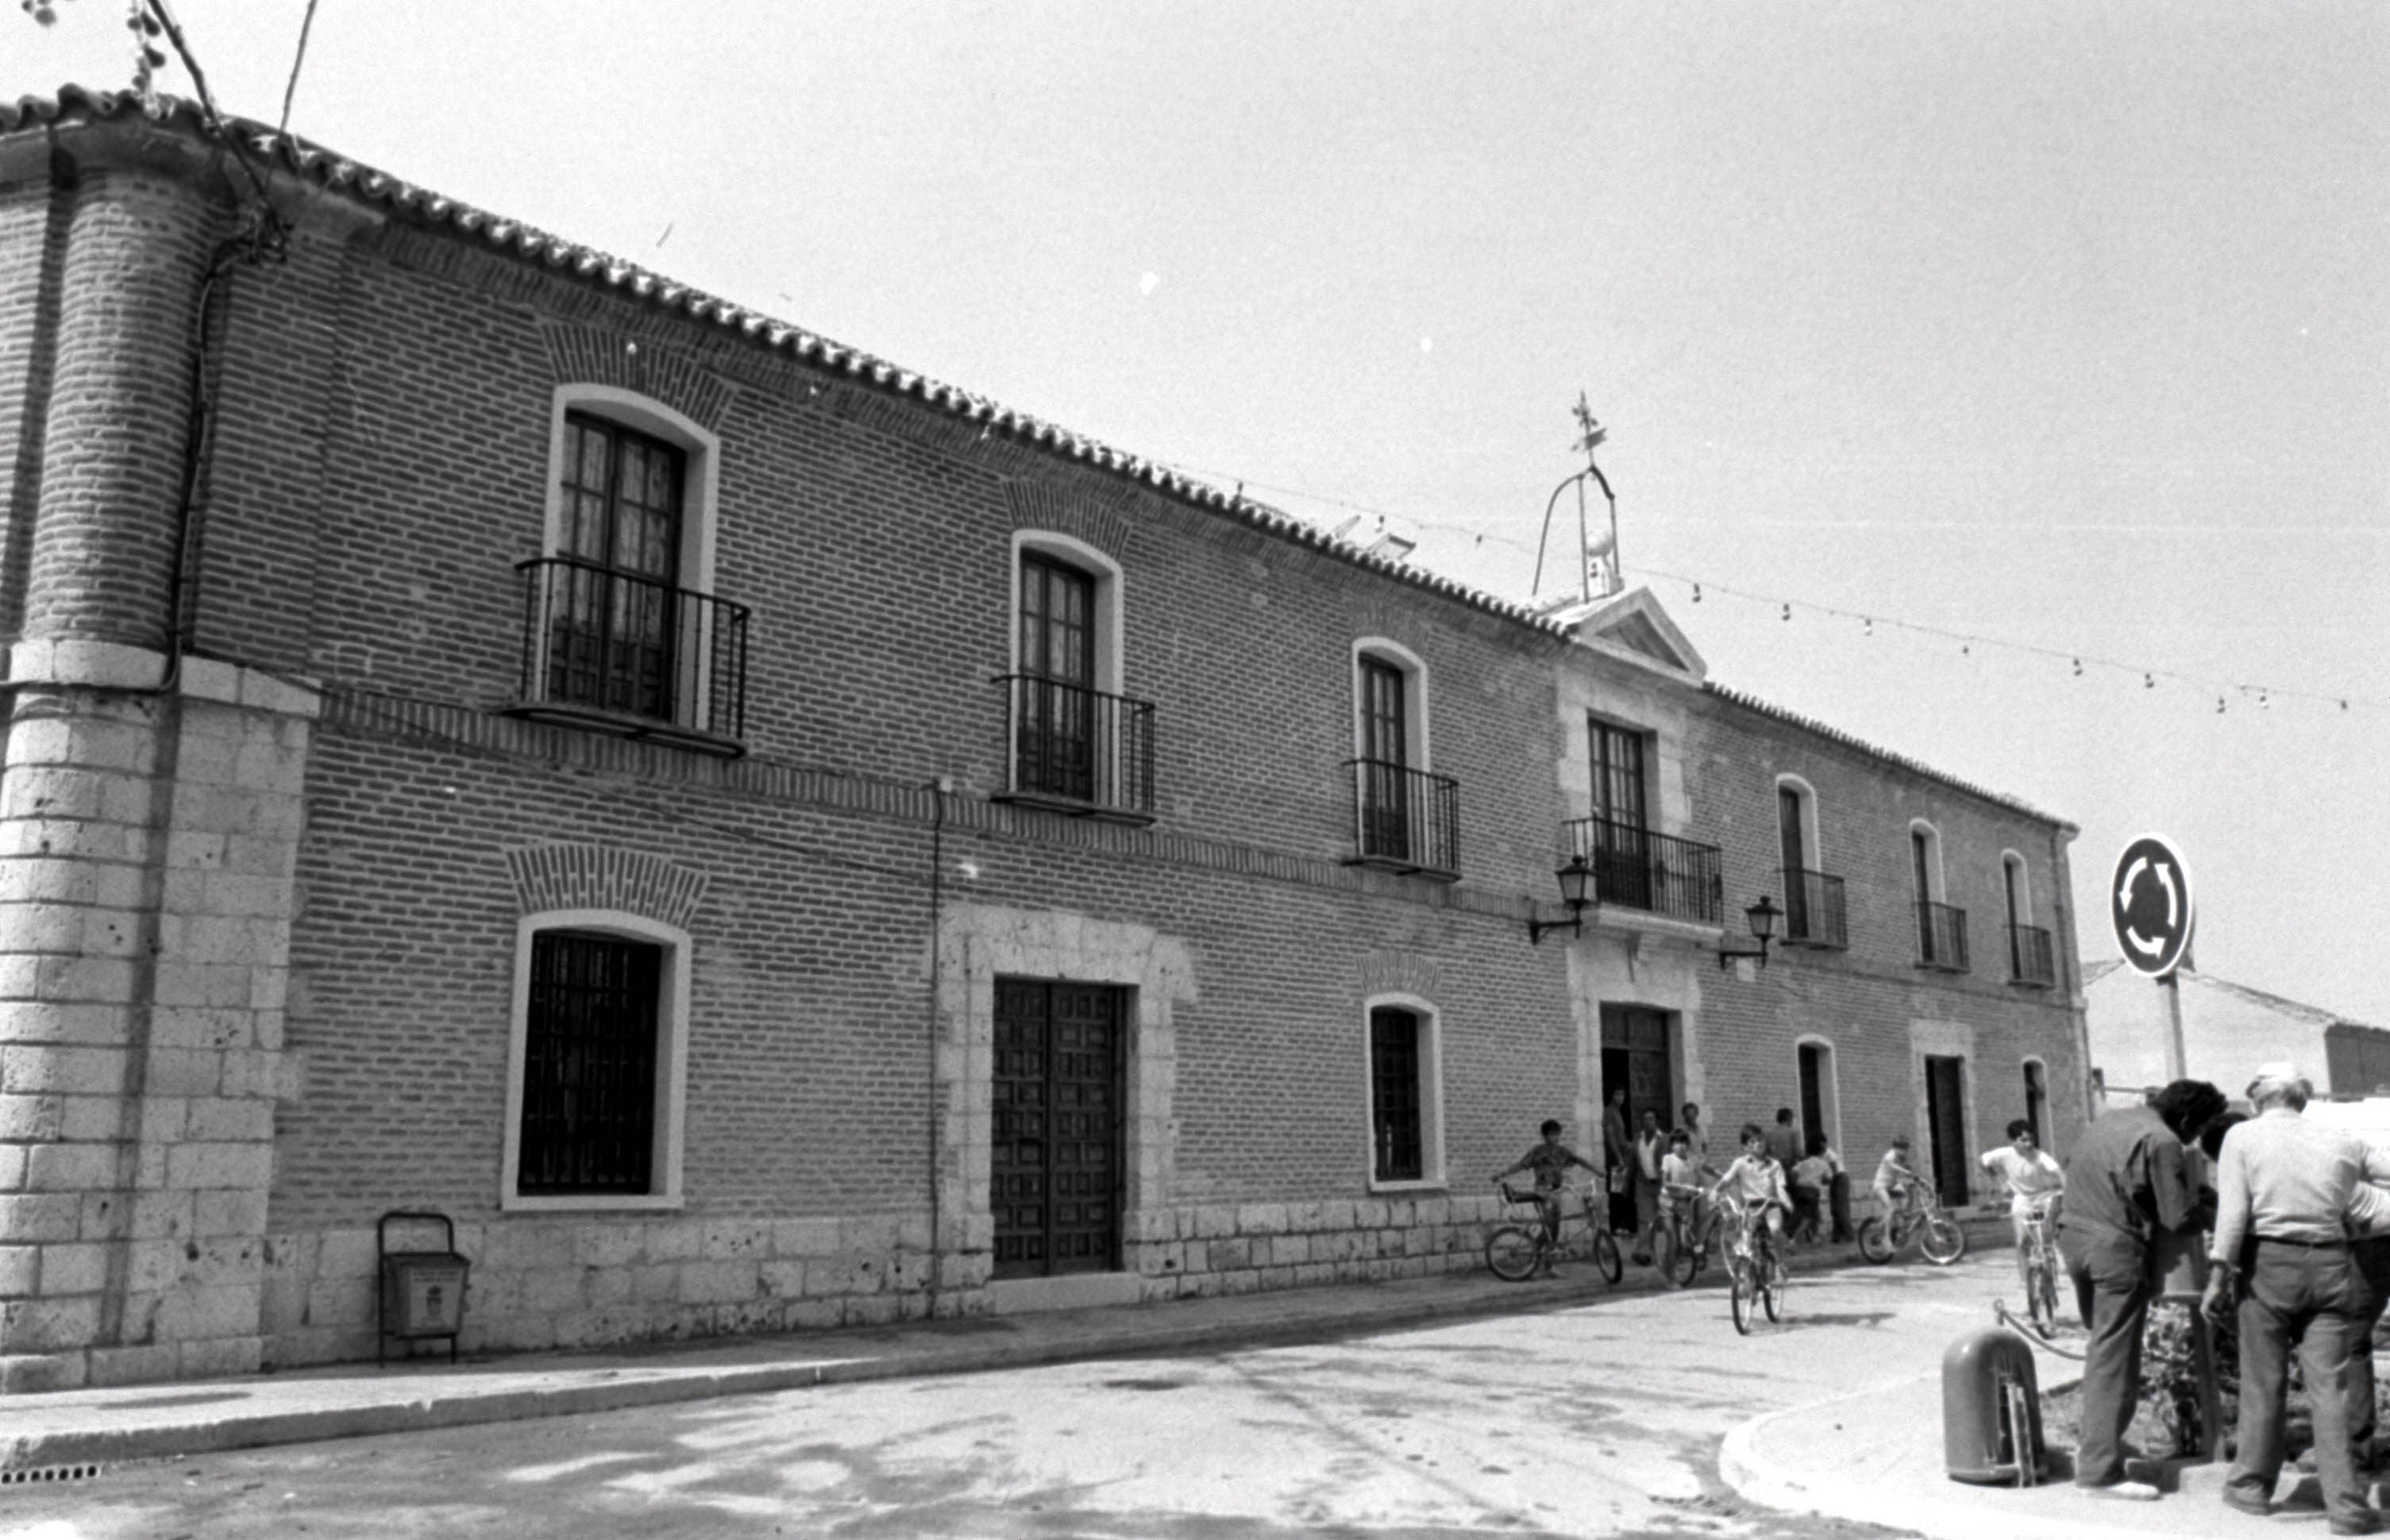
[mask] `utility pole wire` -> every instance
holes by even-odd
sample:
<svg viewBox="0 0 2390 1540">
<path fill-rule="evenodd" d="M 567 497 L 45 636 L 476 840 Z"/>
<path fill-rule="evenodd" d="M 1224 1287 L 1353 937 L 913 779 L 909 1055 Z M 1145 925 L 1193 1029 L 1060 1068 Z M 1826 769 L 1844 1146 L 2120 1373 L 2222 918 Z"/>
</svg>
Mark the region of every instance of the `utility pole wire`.
<svg viewBox="0 0 2390 1540">
<path fill-rule="evenodd" d="M 286 137 L 296 87 L 305 55 L 318 0 L 308 0 L 302 29 L 285 93 L 277 135 Z"/>
</svg>

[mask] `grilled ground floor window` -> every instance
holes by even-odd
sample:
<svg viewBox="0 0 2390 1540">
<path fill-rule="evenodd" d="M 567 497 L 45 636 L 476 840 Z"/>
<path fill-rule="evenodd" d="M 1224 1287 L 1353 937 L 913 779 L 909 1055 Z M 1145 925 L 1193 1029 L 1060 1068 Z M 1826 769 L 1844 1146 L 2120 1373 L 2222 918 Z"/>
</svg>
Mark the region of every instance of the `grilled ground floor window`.
<svg viewBox="0 0 2390 1540">
<path fill-rule="evenodd" d="M 516 1013 L 512 1037 L 501 1206 L 508 1208 L 675 1207 L 679 1202 L 680 1085 L 687 1004 L 686 934 L 638 917 L 601 913 L 527 918 L 519 940 Z"/>
<path fill-rule="evenodd" d="M 1438 1066 L 1433 1012 L 1420 1004 L 1371 1004 L 1367 1013 L 1372 1185 L 1433 1185 L 1442 1178 Z"/>
</svg>

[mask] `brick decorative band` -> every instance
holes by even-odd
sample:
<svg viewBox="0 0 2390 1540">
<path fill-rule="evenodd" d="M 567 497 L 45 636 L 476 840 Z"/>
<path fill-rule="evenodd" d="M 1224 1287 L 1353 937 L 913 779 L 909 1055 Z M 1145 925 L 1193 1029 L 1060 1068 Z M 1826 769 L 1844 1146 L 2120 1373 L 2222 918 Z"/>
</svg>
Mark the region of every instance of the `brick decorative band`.
<svg viewBox="0 0 2390 1540">
<path fill-rule="evenodd" d="M 673 747 L 508 717 L 461 704 L 412 699 L 328 684 L 324 688 L 320 731 L 367 740 L 405 743 L 441 751 L 463 751 L 514 761 L 526 774 L 553 773 L 587 787 L 576 770 L 595 769 L 649 782 L 703 787 L 772 801 L 924 826 L 932 821 L 936 793 L 922 786 L 790 764 L 756 756 L 726 760 Z M 1528 913 L 1523 899 L 1454 884 L 1424 882 L 1319 858 L 1204 838 L 1067 818 L 958 795 L 944 798 L 944 820 L 950 839 L 961 834 L 1219 871 L 1304 887 L 1352 892 L 1511 922 Z"/>
<path fill-rule="evenodd" d="M 546 843 L 508 849 L 505 853 L 523 914 L 566 909 L 606 909 L 638 915 L 688 930 L 709 882 L 708 874 L 649 853 L 591 843 Z"/>
</svg>

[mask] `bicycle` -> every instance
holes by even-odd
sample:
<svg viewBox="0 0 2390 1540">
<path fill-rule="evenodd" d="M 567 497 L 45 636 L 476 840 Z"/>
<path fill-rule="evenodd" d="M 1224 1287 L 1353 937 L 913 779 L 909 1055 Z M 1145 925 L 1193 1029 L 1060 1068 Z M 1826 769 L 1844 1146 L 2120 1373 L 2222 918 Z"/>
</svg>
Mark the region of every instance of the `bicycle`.
<svg viewBox="0 0 2390 1540">
<path fill-rule="evenodd" d="M 1498 1185 L 1505 1204 L 1534 1211 L 1533 1219 L 1502 1223 L 1489 1234 L 1484 1250 L 1488 1268 L 1506 1281 L 1524 1281 L 1557 1261 L 1589 1254 L 1605 1281 L 1614 1285 L 1624 1277 L 1624 1256 L 1602 1214 L 1597 1213 L 1594 1190 L 1589 1185 L 1557 1193 L 1561 1211 L 1558 1238 L 1548 1236 L 1536 1192 L 1503 1182 Z M 1579 1198 L 1578 1212 L 1572 1215 L 1565 1199 L 1572 1190 Z M 1590 1240 L 1578 1238 L 1589 1233 Z"/>
<path fill-rule="evenodd" d="M 1771 1323 L 1780 1321 L 1785 1290 L 1789 1284 L 1789 1271 L 1780 1251 L 1771 1246 L 1763 1259 L 1758 1234 L 1765 1225 L 1763 1207 L 1728 1199 L 1720 1200 L 1720 1242 L 1729 1277 L 1729 1310 L 1737 1333 L 1749 1335 L 1754 1306 L 1758 1305 Z"/>
<path fill-rule="evenodd" d="M 1666 1212 L 1653 1238 L 1654 1265 L 1672 1289 L 1690 1286 L 1702 1268 L 1711 1231 L 1715 1229 L 1715 1215 L 1706 1211 L 1698 1187 L 1673 1184 L 1668 1187 Z"/>
<path fill-rule="evenodd" d="M 2061 1269 L 2051 1228 L 2052 1202 L 2048 1198 L 2033 1201 L 2026 1215 L 2022 1245 L 2025 1252 L 2025 1287 L 2027 1309 L 2033 1328 L 2045 1339 L 2054 1337 L 2058 1324 L 2057 1277 Z"/>
<path fill-rule="evenodd" d="M 1889 1262 L 1911 1238 L 1918 1238 L 1922 1256 L 1935 1265 L 1947 1266 L 1961 1259 L 1968 1246 L 1965 1232 L 1939 1201 L 1938 1193 L 1928 1181 L 1910 1185 L 1906 1200 L 1888 1215 L 1870 1216 L 1860 1224 L 1857 1233 L 1858 1250 L 1867 1261 L 1879 1264 Z"/>
</svg>

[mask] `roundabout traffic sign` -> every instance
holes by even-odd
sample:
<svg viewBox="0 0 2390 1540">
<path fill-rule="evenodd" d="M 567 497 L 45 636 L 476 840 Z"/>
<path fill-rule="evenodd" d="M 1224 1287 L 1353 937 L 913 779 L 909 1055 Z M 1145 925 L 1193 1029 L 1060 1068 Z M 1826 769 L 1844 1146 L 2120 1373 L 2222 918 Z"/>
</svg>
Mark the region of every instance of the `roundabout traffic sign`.
<svg viewBox="0 0 2390 1540">
<path fill-rule="evenodd" d="M 2166 977 L 2178 966 L 2190 943 L 2193 923 L 2192 892 L 2189 871 L 2179 853 L 2162 836 L 2145 835 L 2129 842 L 2118 858 L 2110 892 L 2112 922 L 2124 960 L 2139 972 L 2157 980 Z"/>
</svg>

